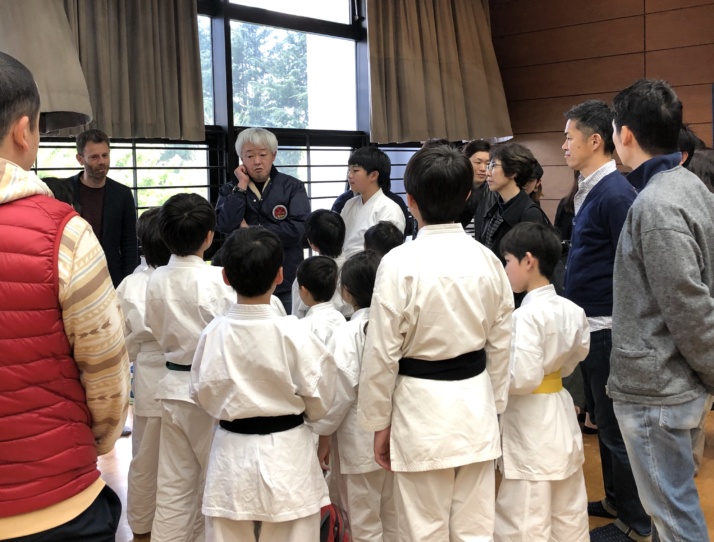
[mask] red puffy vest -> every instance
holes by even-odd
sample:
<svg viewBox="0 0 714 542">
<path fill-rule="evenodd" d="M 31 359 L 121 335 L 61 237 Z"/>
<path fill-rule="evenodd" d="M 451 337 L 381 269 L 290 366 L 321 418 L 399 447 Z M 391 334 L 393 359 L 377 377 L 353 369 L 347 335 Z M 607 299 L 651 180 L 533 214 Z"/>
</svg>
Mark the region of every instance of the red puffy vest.
<svg viewBox="0 0 714 542">
<path fill-rule="evenodd" d="M 64 226 L 76 213 L 67 205 L 49 197 L 37 195 L 0 205 L 0 517 L 8 517 L 38 510 L 65 500 L 83 491 L 98 478 L 97 455 L 85 393 L 64 329 L 59 300 L 58 253 Z"/>
</svg>

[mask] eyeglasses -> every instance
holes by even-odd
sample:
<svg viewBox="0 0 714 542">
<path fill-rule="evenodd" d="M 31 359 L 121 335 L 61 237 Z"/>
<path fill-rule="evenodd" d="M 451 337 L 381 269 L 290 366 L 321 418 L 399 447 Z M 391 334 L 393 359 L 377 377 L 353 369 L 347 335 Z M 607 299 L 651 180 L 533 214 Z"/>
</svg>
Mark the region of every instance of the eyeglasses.
<svg viewBox="0 0 714 542">
<path fill-rule="evenodd" d="M 501 164 L 500 164 L 493 162 L 489 162 L 486 167 L 489 171 L 493 170 L 496 167 L 501 167 Z"/>
</svg>

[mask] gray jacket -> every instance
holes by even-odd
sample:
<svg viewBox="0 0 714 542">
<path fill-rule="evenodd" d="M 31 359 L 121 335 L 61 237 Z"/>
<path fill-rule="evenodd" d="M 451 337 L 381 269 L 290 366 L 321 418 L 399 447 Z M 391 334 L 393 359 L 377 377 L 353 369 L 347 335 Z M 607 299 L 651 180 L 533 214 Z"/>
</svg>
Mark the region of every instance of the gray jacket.
<svg viewBox="0 0 714 542">
<path fill-rule="evenodd" d="M 677 154 L 654 157 L 632 173 L 628 179 L 637 188 L 642 188 L 629 212 L 619 240 L 614 267 L 614 296 L 611 367 L 607 393 L 616 401 L 650 404 L 680 404 L 701 395 L 706 390 L 714 394 L 714 210 L 714 196 L 696 176 L 677 164 Z"/>
</svg>

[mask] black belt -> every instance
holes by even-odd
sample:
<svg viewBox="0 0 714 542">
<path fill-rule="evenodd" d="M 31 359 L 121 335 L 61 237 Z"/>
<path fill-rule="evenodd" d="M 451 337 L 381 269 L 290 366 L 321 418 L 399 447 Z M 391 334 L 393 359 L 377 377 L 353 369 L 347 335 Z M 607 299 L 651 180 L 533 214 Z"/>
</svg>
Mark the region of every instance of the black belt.
<svg viewBox="0 0 714 542">
<path fill-rule="evenodd" d="M 445 381 L 451 381 L 464 380 L 479 375 L 486 369 L 486 357 L 484 349 L 466 353 L 451 359 L 431 361 L 413 358 L 402 358 L 399 362 L 399 374 L 415 378 Z"/>
<path fill-rule="evenodd" d="M 233 421 L 220 420 L 219 424 L 222 429 L 235 433 L 244 434 L 256 434 L 263 435 L 286 431 L 304 424 L 303 414 L 298 415 L 288 415 L 269 417 L 256 417 L 232 420 Z"/>
<path fill-rule="evenodd" d="M 170 362 L 166 361 L 166 368 L 173 371 L 188 372 L 191 370 L 191 365 L 183 365 L 177 364 Z"/>
</svg>

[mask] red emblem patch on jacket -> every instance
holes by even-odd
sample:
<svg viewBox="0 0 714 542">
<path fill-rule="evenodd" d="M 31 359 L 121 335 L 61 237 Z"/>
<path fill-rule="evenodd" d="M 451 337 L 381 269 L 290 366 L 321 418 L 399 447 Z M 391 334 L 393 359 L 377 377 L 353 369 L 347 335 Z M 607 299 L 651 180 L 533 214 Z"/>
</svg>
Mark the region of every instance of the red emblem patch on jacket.
<svg viewBox="0 0 714 542">
<path fill-rule="evenodd" d="M 272 213 L 272 215 L 274 219 L 278 220 L 282 220 L 286 219 L 288 215 L 288 211 L 286 206 L 282 205 L 277 205 L 273 208 Z"/>
</svg>

